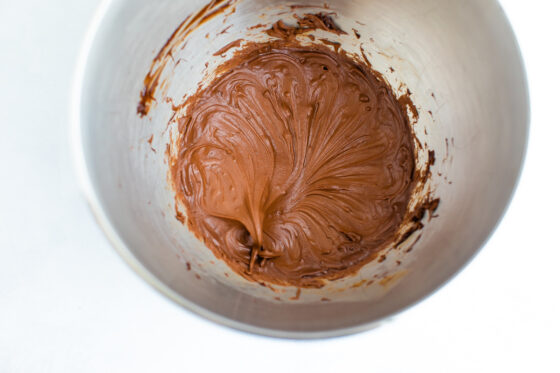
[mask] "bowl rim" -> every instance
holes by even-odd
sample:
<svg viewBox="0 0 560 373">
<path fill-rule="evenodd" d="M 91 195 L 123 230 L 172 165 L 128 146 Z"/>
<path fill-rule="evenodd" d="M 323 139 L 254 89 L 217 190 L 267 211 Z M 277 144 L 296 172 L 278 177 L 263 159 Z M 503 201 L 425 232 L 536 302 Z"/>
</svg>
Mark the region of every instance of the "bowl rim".
<svg viewBox="0 0 560 373">
<path fill-rule="evenodd" d="M 526 68 L 519 42 L 510 21 L 498 0 L 492 2 L 498 7 L 509 30 L 521 65 L 522 74 L 521 79 L 525 90 L 527 115 L 521 160 L 513 186 L 501 214 L 487 236 L 471 256 L 462 264 L 460 268 L 437 286 L 407 305 L 380 317 L 372 321 L 348 327 L 330 329 L 319 331 L 306 331 L 284 330 L 261 327 L 234 320 L 209 310 L 185 298 L 173 290 L 151 273 L 131 252 L 111 224 L 109 219 L 101 204 L 98 196 L 94 189 L 88 168 L 84 151 L 81 119 L 83 83 L 90 53 L 98 31 L 109 9 L 116 2 L 113 0 L 101 0 L 94 13 L 84 36 L 74 71 L 70 99 L 70 144 L 72 152 L 75 173 L 82 193 L 97 223 L 113 248 L 135 273 L 160 293 L 197 316 L 202 320 L 209 321 L 243 332 L 258 336 L 291 339 L 322 339 L 346 336 L 367 331 L 389 322 L 394 316 L 399 315 L 430 297 L 457 276 L 479 253 L 486 245 L 499 227 L 510 207 L 525 168 L 530 131 L 531 114 L 530 95 Z"/>
</svg>

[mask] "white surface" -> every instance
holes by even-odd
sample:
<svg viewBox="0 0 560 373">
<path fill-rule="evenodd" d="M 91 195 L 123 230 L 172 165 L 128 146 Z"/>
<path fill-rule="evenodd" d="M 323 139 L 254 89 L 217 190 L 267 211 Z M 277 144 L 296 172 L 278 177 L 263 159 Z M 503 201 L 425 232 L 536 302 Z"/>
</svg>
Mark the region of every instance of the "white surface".
<svg viewBox="0 0 560 373">
<path fill-rule="evenodd" d="M 560 122 L 558 104 L 560 52 L 557 46 L 560 27 L 557 17 L 560 4 L 549 0 L 527 1 L 503 0 L 503 4 L 517 33 L 526 61 L 532 98 L 532 126 L 528 155 L 519 188 L 504 220 L 484 249 L 462 273 L 436 294 L 377 330 L 346 338 L 323 341 L 299 342 L 269 339 L 247 335 L 209 323 L 181 309 L 144 283 L 114 252 L 94 222 L 75 181 L 68 141 L 68 106 L 72 74 L 80 44 L 98 0 L 77 0 L 25 1 L 0 1 L 0 127 L 0 372 L 28 372 L 221 371 L 294 371 L 465 372 L 480 371 L 559 372 L 560 295 L 560 245 L 557 237 L 559 174 Z"/>
</svg>

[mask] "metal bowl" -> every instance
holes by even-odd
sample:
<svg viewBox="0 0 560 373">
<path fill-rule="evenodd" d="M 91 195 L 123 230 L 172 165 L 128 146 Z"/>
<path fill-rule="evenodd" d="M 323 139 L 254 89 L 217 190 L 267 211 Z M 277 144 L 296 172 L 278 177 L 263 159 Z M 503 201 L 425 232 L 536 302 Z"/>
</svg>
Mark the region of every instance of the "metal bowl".
<svg viewBox="0 0 560 373">
<path fill-rule="evenodd" d="M 376 0 L 328 0 L 329 11 L 336 13 L 335 20 L 350 34 L 339 37 L 344 49 L 357 54 L 361 46 L 375 69 L 382 72 L 397 94 L 409 89 L 421 115 L 413 130 L 423 146 L 418 162 L 425 161 L 425 149 L 432 149 L 437 153 L 428 190 L 442 201 L 436 215 L 417 236 L 413 250 L 389 249 L 385 262 L 371 262 L 354 276 L 334 282 L 321 289 L 266 288 L 242 279 L 219 260 L 175 218 L 174 194 L 167 181 L 166 148 L 175 126 L 167 126 L 173 111 L 165 96 L 176 102 L 186 93 L 192 93 L 203 78 L 205 62 L 220 63 L 214 53 L 229 42 L 240 37 L 252 40 L 263 36 L 247 27 L 291 16 L 291 12 L 312 12 L 313 8 L 289 9 L 290 2 L 271 0 L 237 0 L 234 10 L 208 20 L 190 35 L 184 47 L 174 51 L 172 66 L 166 67 L 153 109 L 145 119 L 137 116 L 136 108 L 145 76 L 156 54 L 183 19 L 205 6 L 206 0 L 116 0 L 103 2 L 88 33 L 77 73 L 73 107 L 74 143 L 79 176 L 94 214 L 115 248 L 135 271 L 154 287 L 189 310 L 227 326 L 263 335 L 296 338 L 332 337 L 362 331 L 428 296 L 458 272 L 488 239 L 506 209 L 518 179 L 526 147 L 529 114 L 528 93 L 522 59 L 509 23 L 497 2 L 488 0 Z M 323 0 L 307 2 L 323 10 Z M 359 31 L 360 39 L 351 34 L 352 27 Z M 230 24 L 228 32 L 218 32 Z"/>
</svg>

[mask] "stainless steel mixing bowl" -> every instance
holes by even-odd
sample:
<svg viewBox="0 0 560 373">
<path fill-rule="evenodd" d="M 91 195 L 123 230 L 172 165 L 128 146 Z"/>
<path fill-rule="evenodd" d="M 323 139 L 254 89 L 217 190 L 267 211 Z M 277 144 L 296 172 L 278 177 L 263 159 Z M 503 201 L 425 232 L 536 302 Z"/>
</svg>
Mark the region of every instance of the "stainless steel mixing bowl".
<svg viewBox="0 0 560 373">
<path fill-rule="evenodd" d="M 163 73 L 164 88 L 156 95 L 157 102 L 147 118 L 139 118 L 136 109 L 144 77 L 157 52 L 185 17 L 201 8 L 208 0 L 116 0 L 103 2 L 87 36 L 77 75 L 73 107 L 74 142 L 79 173 L 90 205 L 103 229 L 122 257 L 150 284 L 186 308 L 212 320 L 242 330 L 272 336 L 303 338 L 337 336 L 365 330 L 432 293 L 465 265 L 489 237 L 507 207 L 518 178 L 526 146 L 529 108 L 525 72 L 515 38 L 499 3 L 489 0 L 327 0 L 340 26 L 350 33 L 340 37 L 344 49 L 357 54 L 361 45 L 375 69 L 382 72 L 397 93 L 409 89 L 421 115 L 413 130 L 426 149 L 437 151 L 429 187 L 434 196 L 442 199 L 436 217 L 427 223 L 412 251 L 390 250 L 384 263 L 372 262 L 356 275 L 320 289 L 270 289 L 244 280 L 211 254 L 175 217 L 174 193 L 168 185 L 165 147 L 175 126 L 167 126 L 172 112 L 164 96 L 176 102 L 186 93 L 193 92 L 203 77 L 204 63 L 211 60 L 214 65 L 220 61 L 211 55 L 227 43 L 240 37 L 258 39 L 257 31 L 247 31 L 248 26 L 290 16 L 289 2 L 275 0 L 237 1 L 235 12 L 227 12 L 208 21 L 190 35 L 184 48 L 174 51 L 173 62 Z M 362 35 L 359 40 L 350 32 L 353 27 Z M 307 2 L 321 8 L 324 0 Z M 227 25 L 233 25 L 226 33 L 217 33 Z M 298 8 L 293 11 L 308 12 L 312 8 Z M 419 162 L 425 161 L 425 151 L 420 153 Z"/>
</svg>

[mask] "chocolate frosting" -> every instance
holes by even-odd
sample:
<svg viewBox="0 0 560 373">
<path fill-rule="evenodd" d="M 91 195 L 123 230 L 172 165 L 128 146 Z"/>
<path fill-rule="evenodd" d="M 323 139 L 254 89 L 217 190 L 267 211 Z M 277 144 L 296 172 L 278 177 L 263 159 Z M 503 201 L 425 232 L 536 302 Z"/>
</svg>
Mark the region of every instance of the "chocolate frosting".
<svg viewBox="0 0 560 373">
<path fill-rule="evenodd" d="M 396 238 L 406 212 L 414 182 L 415 164 L 413 137 L 406 113 L 387 84 L 371 69 L 345 55 L 320 46 L 304 47 L 278 41 L 246 48 L 225 64 L 221 75 L 185 101 L 180 119 L 176 155 L 171 158 L 171 173 L 178 198 L 187 210 L 189 228 L 238 273 L 252 280 L 303 287 L 321 287 L 324 279 L 336 279 L 356 271 Z"/>
</svg>

